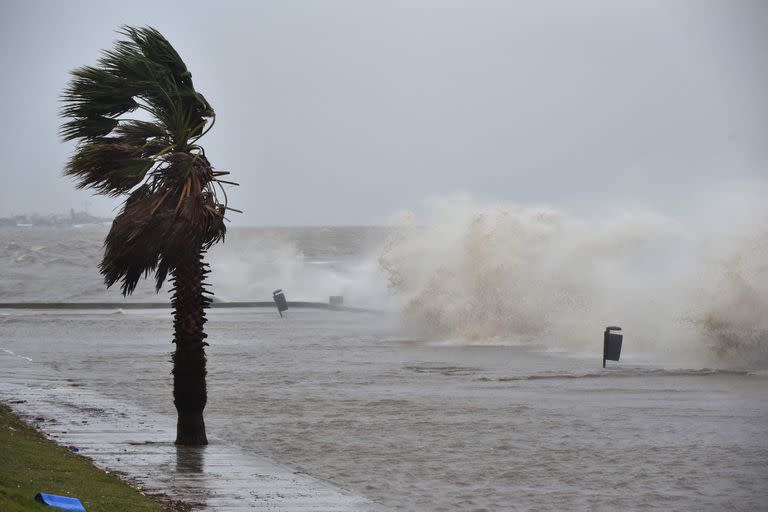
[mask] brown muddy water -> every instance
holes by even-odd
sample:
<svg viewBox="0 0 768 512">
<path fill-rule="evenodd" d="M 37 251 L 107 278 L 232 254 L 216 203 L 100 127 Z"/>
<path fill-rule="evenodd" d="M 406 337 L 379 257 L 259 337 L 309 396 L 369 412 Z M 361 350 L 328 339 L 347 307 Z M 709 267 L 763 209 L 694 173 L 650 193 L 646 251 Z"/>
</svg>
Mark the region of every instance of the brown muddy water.
<svg viewBox="0 0 768 512">
<path fill-rule="evenodd" d="M 292 510 L 326 503 L 327 509 L 451 511 L 480 510 L 768 510 L 768 375 L 758 367 L 714 367 L 683 359 L 653 358 L 633 351 L 629 334 L 622 361 L 601 369 L 598 351 L 564 351 L 543 340 L 523 343 L 493 339 L 473 344 L 416 336 L 395 311 L 369 314 L 291 309 L 282 320 L 275 311 L 215 309 L 209 313 L 209 404 L 205 415 L 212 443 L 194 465 L 197 484 L 211 492 L 199 494 L 181 484 L 172 491 L 211 510 L 236 510 L 252 496 L 267 496 L 265 478 L 274 477 L 296 501 L 262 501 L 263 508 Z M 44 417 L 43 426 L 67 444 L 75 443 L 147 485 L 171 485 L 189 471 L 189 457 L 172 448 L 173 412 L 170 369 L 170 315 L 164 311 L 106 309 L 102 311 L 0 311 L 0 400 L 27 400 L 13 406 L 32 417 Z M 268 276 L 287 283 L 312 282 L 312 290 L 291 296 L 292 287 L 283 285 L 291 299 L 316 299 L 340 292 L 370 306 L 376 285 L 359 285 L 368 250 L 382 240 L 379 234 L 355 235 L 312 231 L 310 236 L 272 232 L 273 239 L 293 240 L 287 249 L 252 233 L 253 266 L 247 267 L 246 251 L 238 255 L 244 291 L 231 284 L 228 298 L 262 300 L 261 289 L 273 288 Z M 16 231 L 4 234 L 2 300 L 120 300 L 116 293 L 102 291 L 92 261 L 98 258 L 102 232 L 82 232 L 75 247 L 70 234 Z M 223 502 L 218 481 L 236 482 L 238 500 Z M 126 459 L 108 451 L 140 446 Z M 289 268 L 269 264 L 288 256 L 293 254 Z M 52 262 L 54 249 L 72 263 Z M 157 299 L 150 289 L 138 297 Z M 601 325 L 594 337 L 601 344 Z M 267 284 L 250 283 L 261 276 Z"/>
</svg>

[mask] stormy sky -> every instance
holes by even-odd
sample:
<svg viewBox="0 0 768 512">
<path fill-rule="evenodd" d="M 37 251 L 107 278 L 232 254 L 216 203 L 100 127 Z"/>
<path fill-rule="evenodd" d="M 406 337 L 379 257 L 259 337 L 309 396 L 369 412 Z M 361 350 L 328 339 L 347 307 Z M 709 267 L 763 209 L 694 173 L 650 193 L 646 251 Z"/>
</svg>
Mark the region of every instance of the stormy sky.
<svg viewBox="0 0 768 512">
<path fill-rule="evenodd" d="M 73 67 L 95 63 L 100 50 L 112 46 L 119 25 L 152 25 L 171 41 L 191 69 L 197 87 L 217 110 L 217 126 L 202 140 L 214 167 L 231 170 L 241 187 L 230 192 L 230 204 L 246 212 L 231 218 L 237 225 L 375 224 L 385 222 L 394 211 L 416 208 L 425 198 L 465 193 L 482 200 L 550 204 L 578 210 L 632 204 L 670 210 L 690 195 L 728 193 L 734 183 L 765 183 L 768 168 L 768 2 L 731 0 L 545 1 L 224 1 L 216 2 L 137 0 L 132 2 L 3 0 L 0 4 L 1 134 L 3 185 L 0 189 L 0 215 L 87 209 L 92 214 L 111 216 L 120 202 L 77 190 L 60 172 L 74 146 L 59 141 L 59 96 Z"/>
</svg>

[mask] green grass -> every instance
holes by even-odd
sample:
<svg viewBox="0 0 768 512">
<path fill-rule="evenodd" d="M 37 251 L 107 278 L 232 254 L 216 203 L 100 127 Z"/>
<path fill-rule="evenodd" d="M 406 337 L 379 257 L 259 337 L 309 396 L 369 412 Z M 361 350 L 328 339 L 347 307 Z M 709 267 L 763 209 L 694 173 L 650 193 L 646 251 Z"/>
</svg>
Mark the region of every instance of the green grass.
<svg viewBox="0 0 768 512">
<path fill-rule="evenodd" d="M 50 511 L 57 510 L 34 502 L 34 497 L 39 492 L 78 497 L 88 512 L 142 511 L 161 512 L 164 508 L 117 478 L 95 467 L 90 461 L 47 439 L 13 415 L 6 406 L 0 405 L 0 509 L 4 512 L 31 511 Z"/>
</svg>

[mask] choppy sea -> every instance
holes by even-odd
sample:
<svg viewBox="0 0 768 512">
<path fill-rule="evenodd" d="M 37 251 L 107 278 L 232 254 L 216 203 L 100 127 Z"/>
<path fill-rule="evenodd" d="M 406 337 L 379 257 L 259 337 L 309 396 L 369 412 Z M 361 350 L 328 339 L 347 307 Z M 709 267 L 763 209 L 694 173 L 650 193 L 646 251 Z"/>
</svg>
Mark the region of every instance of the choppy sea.
<svg viewBox="0 0 768 512">
<path fill-rule="evenodd" d="M 445 334 L 445 320 L 427 307 L 425 321 L 415 326 L 412 311 L 431 296 L 427 291 L 401 300 L 393 290 L 400 282 L 391 267 L 392 233 L 384 228 L 232 228 L 224 245 L 210 252 L 212 289 L 220 300 L 270 300 L 272 289 L 284 288 L 289 300 L 327 300 L 329 295 L 342 295 L 347 305 L 371 308 L 371 313 L 292 309 L 282 318 L 272 309 L 214 309 L 209 312 L 207 431 L 242 453 L 262 456 L 392 510 L 445 511 L 490 510 L 768 510 L 768 375 L 762 366 L 698 357 L 682 351 L 649 353 L 647 342 L 640 350 L 636 332 L 626 331 L 622 359 L 601 368 L 602 324 L 594 324 L 594 332 L 573 334 L 595 343 L 553 343 L 550 337 L 568 337 L 561 331 L 521 329 L 515 336 L 481 328 L 469 336 Z M 121 310 L 118 290 L 106 290 L 97 269 L 107 227 L 0 229 L 0 302 L 42 301 L 115 302 L 115 308 L 86 311 L 0 310 L 0 383 L 6 386 L 38 386 L 56 380 L 72 384 L 72 393 L 84 390 L 161 421 L 173 417 L 170 367 L 171 318 L 166 310 Z M 131 301 L 168 300 L 148 283 L 137 290 Z M 481 315 L 464 318 L 463 324 L 489 321 Z M 430 335 L 430 322 L 441 324 Z M 445 279 L 456 278 L 446 269 Z"/>
</svg>

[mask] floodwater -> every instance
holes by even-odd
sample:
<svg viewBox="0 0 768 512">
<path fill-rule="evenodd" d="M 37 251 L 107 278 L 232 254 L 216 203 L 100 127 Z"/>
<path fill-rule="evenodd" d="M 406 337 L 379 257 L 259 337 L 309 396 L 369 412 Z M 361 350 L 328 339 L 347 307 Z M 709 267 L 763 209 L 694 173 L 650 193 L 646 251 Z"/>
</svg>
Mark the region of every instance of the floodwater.
<svg viewBox="0 0 768 512">
<path fill-rule="evenodd" d="M 206 453 L 224 445 L 244 458 L 261 457 L 390 510 L 451 511 L 486 510 L 768 510 L 768 375 L 761 369 L 738 367 L 713 368 L 677 361 L 650 360 L 631 351 L 631 334 L 626 334 L 623 360 L 602 370 L 598 350 L 591 354 L 553 350 L 547 342 L 466 344 L 414 336 L 395 311 L 360 313 L 289 309 L 284 319 L 269 309 L 217 309 L 209 312 L 209 404 L 205 412 L 209 435 L 215 439 Z M 172 424 L 170 315 L 163 310 L 44 311 L 0 310 L 0 398 L 7 401 L 18 385 L 37 390 L 41 398 L 53 381 L 72 385 L 55 391 L 86 402 L 96 397 L 125 407 L 149 423 Z M 96 289 L 99 279 L 91 265 L 98 256 L 101 232 L 80 233 L 83 256 L 72 251 L 76 264 L 46 263 L 46 246 L 65 252 L 73 232 L 14 231 L 3 234 L 4 269 L 2 300 L 30 300 L 40 288 L 40 299 L 118 300 Z M 321 260 L 335 272 L 350 264 L 329 249 L 303 261 L 305 268 Z M 343 236 L 313 232 L 315 247 Z M 347 256 L 367 252 L 368 242 L 358 244 Z M 318 298 L 294 295 L 285 287 L 290 300 Z M 33 261 L 21 259 L 25 251 L 36 253 Z M 601 346 L 602 330 L 595 332 L 597 349 Z M 225 468 L 210 479 L 226 479 Z M 139 291 L 140 297 L 154 297 L 150 290 Z M 336 290 L 318 285 L 318 294 Z M 324 278 L 304 273 L 322 285 Z"/>
</svg>

